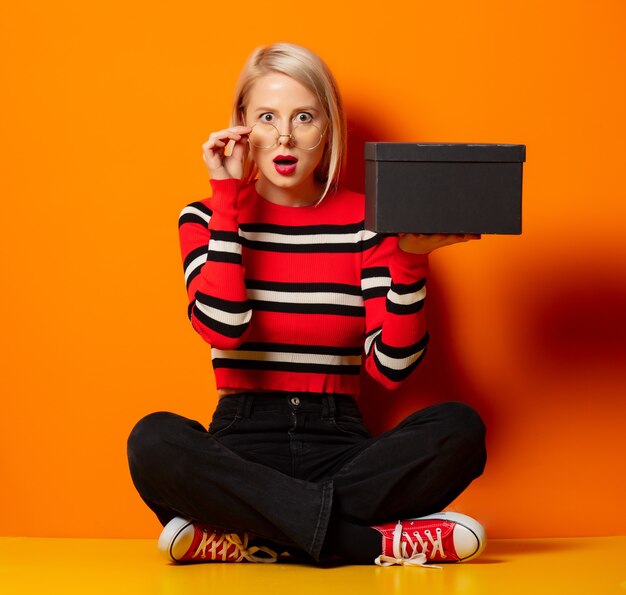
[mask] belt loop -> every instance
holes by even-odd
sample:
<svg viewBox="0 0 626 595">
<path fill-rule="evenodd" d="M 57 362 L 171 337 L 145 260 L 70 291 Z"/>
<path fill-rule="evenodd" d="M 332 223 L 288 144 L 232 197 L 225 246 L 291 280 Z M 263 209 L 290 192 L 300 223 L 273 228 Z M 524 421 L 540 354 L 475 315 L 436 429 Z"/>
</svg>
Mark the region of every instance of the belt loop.
<svg viewBox="0 0 626 595">
<path fill-rule="evenodd" d="M 330 419 L 334 419 L 335 417 L 336 409 L 334 396 L 329 394 L 330 395 L 326 395 L 326 401 L 328 409 L 328 418 Z"/>
<path fill-rule="evenodd" d="M 253 395 L 247 394 L 247 393 L 241 395 L 238 400 L 238 406 L 236 416 L 238 419 L 245 418 L 249 418 L 251 412 L 253 401 Z"/>
<path fill-rule="evenodd" d="M 250 418 L 251 416 L 252 409 L 255 401 L 255 395 L 251 394 L 246 394 L 245 397 L 245 403 L 244 407 L 243 416 L 246 418 Z"/>
</svg>

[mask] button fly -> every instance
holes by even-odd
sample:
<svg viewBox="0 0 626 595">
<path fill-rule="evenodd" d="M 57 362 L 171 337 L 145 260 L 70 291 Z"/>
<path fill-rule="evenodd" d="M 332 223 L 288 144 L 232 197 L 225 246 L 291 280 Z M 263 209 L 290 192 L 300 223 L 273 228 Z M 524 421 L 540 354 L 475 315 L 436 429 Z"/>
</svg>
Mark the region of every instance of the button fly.
<svg viewBox="0 0 626 595">
<path fill-rule="evenodd" d="M 290 399 L 290 403 L 294 406 L 298 407 L 300 403 L 300 399 L 297 397 L 291 397 Z"/>
</svg>

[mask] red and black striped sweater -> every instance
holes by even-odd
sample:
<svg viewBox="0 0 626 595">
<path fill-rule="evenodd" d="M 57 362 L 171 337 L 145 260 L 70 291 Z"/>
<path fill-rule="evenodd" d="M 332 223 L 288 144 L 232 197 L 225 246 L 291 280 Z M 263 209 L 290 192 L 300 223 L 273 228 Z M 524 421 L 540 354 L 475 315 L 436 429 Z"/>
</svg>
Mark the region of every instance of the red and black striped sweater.
<svg viewBox="0 0 626 595">
<path fill-rule="evenodd" d="M 217 387 L 358 395 L 362 359 L 369 374 L 388 389 L 396 388 L 422 360 L 428 339 L 423 308 L 428 257 L 406 253 L 397 246 L 397 237 L 376 234 L 364 229 L 364 196 L 344 190 L 328 194 L 318 206 L 293 207 L 274 204 L 259 196 L 253 184 L 244 185 L 237 179 L 212 181 L 213 198 L 192 203 L 182 210 L 179 221 L 180 240 L 189 300 L 189 314 L 193 327 L 211 346 Z"/>
</svg>

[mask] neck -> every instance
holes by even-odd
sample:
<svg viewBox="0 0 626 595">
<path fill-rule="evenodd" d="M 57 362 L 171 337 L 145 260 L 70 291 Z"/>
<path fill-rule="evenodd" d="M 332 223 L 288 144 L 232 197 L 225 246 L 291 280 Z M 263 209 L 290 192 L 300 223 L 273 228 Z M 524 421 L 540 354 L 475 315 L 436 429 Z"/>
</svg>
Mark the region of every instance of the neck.
<svg viewBox="0 0 626 595">
<path fill-rule="evenodd" d="M 256 189 L 258 194 L 266 200 L 275 204 L 294 207 L 311 206 L 319 201 L 324 191 L 324 187 L 316 182 L 313 178 L 309 179 L 306 184 L 302 184 L 295 187 L 290 187 L 284 188 L 274 185 L 261 175 L 256 183 Z"/>
</svg>

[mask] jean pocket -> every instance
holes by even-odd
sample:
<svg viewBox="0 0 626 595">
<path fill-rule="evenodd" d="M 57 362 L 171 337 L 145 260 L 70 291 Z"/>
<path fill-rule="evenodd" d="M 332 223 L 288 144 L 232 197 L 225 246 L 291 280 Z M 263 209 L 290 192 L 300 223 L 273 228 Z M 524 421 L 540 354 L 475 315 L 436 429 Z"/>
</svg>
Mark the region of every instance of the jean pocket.
<svg viewBox="0 0 626 595">
<path fill-rule="evenodd" d="M 234 428 L 241 418 L 240 416 L 235 415 L 231 416 L 221 416 L 213 419 L 208 428 L 209 434 L 215 437 L 230 433 Z"/>
<path fill-rule="evenodd" d="M 331 422 L 336 429 L 341 433 L 354 436 L 355 435 L 368 438 L 372 436 L 360 417 L 356 417 L 343 415 L 335 418 L 331 418 Z"/>
</svg>

